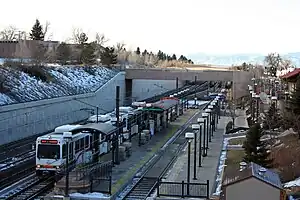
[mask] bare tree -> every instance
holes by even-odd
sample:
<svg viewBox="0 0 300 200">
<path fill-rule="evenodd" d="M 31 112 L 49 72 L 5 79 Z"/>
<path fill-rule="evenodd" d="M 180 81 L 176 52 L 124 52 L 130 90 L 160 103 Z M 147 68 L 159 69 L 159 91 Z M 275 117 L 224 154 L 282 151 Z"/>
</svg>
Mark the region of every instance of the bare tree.
<svg viewBox="0 0 300 200">
<path fill-rule="evenodd" d="M 71 42 L 75 44 L 81 44 L 82 40 L 82 34 L 84 33 L 82 29 L 80 28 L 73 28 L 72 31 L 72 35 L 70 39 L 69 38 L 70 42 Z"/>
<path fill-rule="evenodd" d="M 106 38 L 104 34 L 96 33 L 96 39 L 95 37 L 96 41 L 96 44 L 102 47 L 106 44 L 104 43 L 106 43 L 110 40 L 107 38 Z"/>
<path fill-rule="evenodd" d="M 17 28 L 14 26 L 9 26 L 7 27 L 3 30 L 0 32 L 1 36 L 1 40 L 10 41 L 15 40 L 17 39 L 16 35 L 17 37 Z"/>
<path fill-rule="evenodd" d="M 115 46 L 116 47 L 114 47 L 117 54 L 118 54 L 124 50 L 125 46 L 126 45 L 122 42 L 118 42 Z"/>
<path fill-rule="evenodd" d="M 46 40 L 51 40 L 53 36 L 53 33 L 49 33 L 50 28 L 50 24 L 51 25 L 49 21 L 46 21 L 44 26 L 43 33 Z"/>
</svg>

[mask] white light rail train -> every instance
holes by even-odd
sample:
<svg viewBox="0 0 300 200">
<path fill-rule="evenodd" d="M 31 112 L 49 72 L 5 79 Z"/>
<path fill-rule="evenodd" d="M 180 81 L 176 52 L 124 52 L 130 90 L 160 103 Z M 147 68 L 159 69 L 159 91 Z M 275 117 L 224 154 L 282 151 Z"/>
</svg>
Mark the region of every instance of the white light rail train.
<svg viewBox="0 0 300 200">
<path fill-rule="evenodd" d="M 97 153 L 101 155 L 110 151 L 111 147 L 111 136 L 116 130 L 116 120 L 115 111 L 104 115 L 98 115 L 98 123 L 94 123 L 97 121 L 97 116 L 91 116 L 87 121 L 87 123 L 79 125 L 65 125 L 55 128 L 54 132 L 38 137 L 36 141 L 36 173 L 39 177 L 45 173 L 59 173 L 65 171 L 66 158 L 69 154 L 69 158 L 68 160 L 70 165 L 91 162 L 93 154 Z M 138 102 L 139 107 L 136 106 L 132 107 L 120 107 L 120 121 L 123 128 L 123 134 L 119 139 L 120 143 L 125 139 L 129 139 L 129 131 L 133 134 L 138 133 L 138 127 L 144 119 L 142 107 L 145 104 Z M 66 149 L 67 142 L 65 138 L 66 134 L 69 136 L 68 141 L 68 154 Z M 97 129 L 102 133 L 95 134 L 91 129 Z"/>
</svg>

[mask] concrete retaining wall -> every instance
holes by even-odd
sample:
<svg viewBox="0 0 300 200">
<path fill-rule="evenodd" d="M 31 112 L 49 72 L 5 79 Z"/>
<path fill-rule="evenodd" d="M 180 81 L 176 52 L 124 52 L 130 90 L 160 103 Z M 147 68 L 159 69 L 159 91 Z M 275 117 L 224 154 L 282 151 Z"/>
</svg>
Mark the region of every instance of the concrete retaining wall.
<svg viewBox="0 0 300 200">
<path fill-rule="evenodd" d="M 125 96 L 125 72 L 120 72 L 113 78 L 100 88 L 94 93 L 90 93 L 72 96 L 62 97 L 50 99 L 4 106 L 0 106 L 0 145 L 3 144 L 30 136 L 41 133 L 53 130 L 57 126 L 74 122 L 86 119 L 90 115 L 91 111 L 80 109 L 92 109 L 96 112 L 95 106 L 99 106 L 100 113 L 104 113 L 111 111 L 115 108 L 115 89 L 118 84 L 120 86 L 122 103 Z"/>
<path fill-rule="evenodd" d="M 157 80 L 137 79 L 133 79 L 132 82 L 132 96 L 135 101 L 143 100 L 144 99 L 157 95 L 167 92 L 169 90 L 175 89 L 176 87 L 176 80 Z M 182 80 L 181 82 L 180 80 L 178 85 L 180 88 L 183 84 Z"/>
</svg>

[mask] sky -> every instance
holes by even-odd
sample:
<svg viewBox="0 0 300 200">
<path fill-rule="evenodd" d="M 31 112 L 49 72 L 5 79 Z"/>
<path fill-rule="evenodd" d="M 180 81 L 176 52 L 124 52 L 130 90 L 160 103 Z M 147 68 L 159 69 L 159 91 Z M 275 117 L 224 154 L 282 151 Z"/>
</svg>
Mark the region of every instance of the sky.
<svg viewBox="0 0 300 200">
<path fill-rule="evenodd" d="M 113 45 L 119 42 L 124 42 L 128 48 L 134 49 L 138 46 L 141 48 L 156 52 L 160 50 L 169 54 L 173 53 L 186 55 L 200 52 L 210 54 L 260 53 L 265 54 L 271 52 L 287 53 L 300 51 L 300 11 L 300 0 L 150 0 L 50 0 L 17 0 L 11 1 L 5 0 L 1 2 L 0 20 L 0 30 L 9 25 L 13 25 L 29 32 L 37 17 L 43 25 L 48 20 L 51 24 L 49 32 L 53 33 L 52 40 L 65 40 L 71 38 L 72 28 L 80 28 L 87 33 L 92 41 L 96 32 L 102 33 L 110 39 L 108 45 Z"/>
</svg>

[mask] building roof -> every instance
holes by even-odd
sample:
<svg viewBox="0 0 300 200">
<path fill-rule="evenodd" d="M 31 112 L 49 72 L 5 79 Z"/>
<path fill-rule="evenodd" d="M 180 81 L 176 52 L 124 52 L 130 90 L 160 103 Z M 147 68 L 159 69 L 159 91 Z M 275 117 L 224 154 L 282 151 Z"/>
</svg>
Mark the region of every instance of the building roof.
<svg viewBox="0 0 300 200">
<path fill-rule="evenodd" d="M 253 177 L 259 180 L 279 189 L 282 189 L 282 184 L 280 180 L 280 178 L 278 174 L 272 170 L 264 168 L 259 165 L 252 162 L 245 167 L 245 169 L 239 171 L 235 170 L 235 173 L 228 173 L 225 177 L 222 185 L 224 187 L 247 179 Z M 264 172 L 260 171 L 264 170 Z"/>
<path fill-rule="evenodd" d="M 300 68 L 298 68 L 293 71 L 289 72 L 286 74 L 280 77 L 281 78 L 282 78 L 286 79 L 291 78 L 295 76 L 299 75 L 300 71 Z"/>
<path fill-rule="evenodd" d="M 86 130 L 95 130 L 107 135 L 113 132 L 113 131 L 117 128 L 110 123 L 88 123 L 90 124 L 86 124 L 72 130 L 71 132 L 78 132 Z"/>
</svg>

